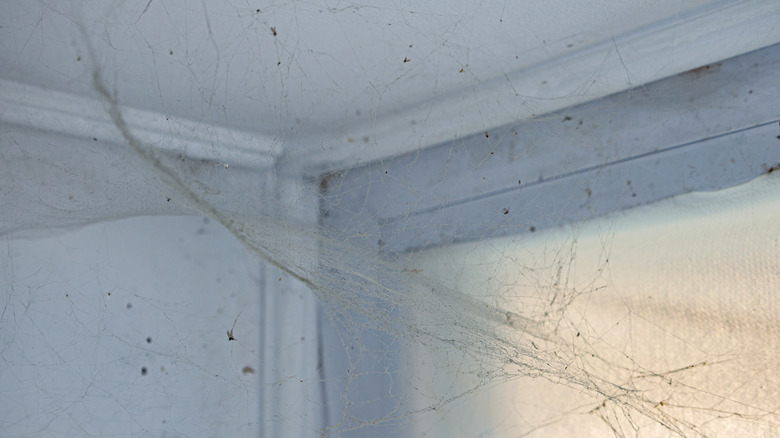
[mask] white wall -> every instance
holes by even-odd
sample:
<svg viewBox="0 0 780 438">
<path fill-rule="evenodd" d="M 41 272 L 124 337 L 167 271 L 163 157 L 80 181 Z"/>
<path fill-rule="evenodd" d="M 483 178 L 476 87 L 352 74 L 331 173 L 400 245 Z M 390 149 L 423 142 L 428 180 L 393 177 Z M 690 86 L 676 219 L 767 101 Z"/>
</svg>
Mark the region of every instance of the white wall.
<svg viewBox="0 0 780 438">
<path fill-rule="evenodd" d="M 255 437 L 260 435 L 261 379 L 260 338 L 261 263 L 249 256 L 241 244 L 217 224 L 201 217 L 144 217 L 91 225 L 53 238 L 4 240 L 0 244 L 0 427 L 3 437 L 142 436 L 172 437 L 217 436 Z M 228 341 L 227 330 L 232 330 L 235 341 Z"/>
<path fill-rule="evenodd" d="M 159 115 L 155 122 L 163 132 L 199 122 L 253 133 L 250 149 L 265 152 L 279 148 L 278 140 L 287 138 L 296 147 L 292 152 L 306 167 L 318 169 L 349 165 L 398 154 L 601 97 L 780 41 L 776 23 L 780 9 L 775 1 L 693 1 L 539 0 L 518 2 L 429 2 L 359 3 L 235 4 L 227 1 L 77 2 L 4 1 L 0 6 L 0 78 L 101 100 L 93 85 L 93 73 L 99 72 L 122 105 Z"/>
</svg>

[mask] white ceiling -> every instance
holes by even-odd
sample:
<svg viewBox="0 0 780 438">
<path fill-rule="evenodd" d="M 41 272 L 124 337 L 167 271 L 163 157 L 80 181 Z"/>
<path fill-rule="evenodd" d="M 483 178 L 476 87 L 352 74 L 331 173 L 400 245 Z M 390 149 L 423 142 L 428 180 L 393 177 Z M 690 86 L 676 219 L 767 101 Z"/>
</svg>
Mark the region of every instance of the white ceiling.
<svg viewBox="0 0 780 438">
<path fill-rule="evenodd" d="M 98 71 L 121 105 L 165 117 L 188 120 L 254 134 L 250 148 L 308 158 L 307 165 L 318 167 L 346 165 L 392 155 L 582 102 L 780 40 L 780 30 L 775 29 L 779 6 L 774 1 L 734 2 L 703 0 L 538 0 L 518 2 L 380 1 L 357 4 L 348 2 L 188 1 L 13 1 L 0 2 L 0 78 L 98 100 L 92 77 Z"/>
</svg>

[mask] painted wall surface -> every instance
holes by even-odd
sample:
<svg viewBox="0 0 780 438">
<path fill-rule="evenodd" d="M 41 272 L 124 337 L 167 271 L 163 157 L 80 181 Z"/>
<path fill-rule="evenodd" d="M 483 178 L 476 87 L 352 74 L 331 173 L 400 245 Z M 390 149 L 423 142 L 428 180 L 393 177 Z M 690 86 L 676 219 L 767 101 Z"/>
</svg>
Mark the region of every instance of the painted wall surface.
<svg viewBox="0 0 780 438">
<path fill-rule="evenodd" d="M 0 435 L 5 437 L 56 436 L 145 436 L 168 437 L 220 436 L 253 437 L 260 436 L 260 340 L 259 319 L 261 267 L 258 261 L 249 257 L 245 249 L 220 226 L 202 217 L 146 217 L 97 224 L 57 236 L 38 239 L 3 240 L 0 244 L 0 357 Z"/>
<path fill-rule="evenodd" d="M 227 1 L 195 2 L 157 0 L 149 2 L 48 2 L 4 1 L 0 59 L 4 77 L 80 94 L 93 94 L 90 61 L 82 42 L 82 29 L 92 38 L 106 39 L 107 47 L 96 47 L 99 68 L 118 73 L 119 96 L 128 106 L 166 112 L 194 119 L 221 119 L 234 126 L 274 134 L 278 127 L 278 113 L 283 110 L 291 117 L 281 123 L 303 130 L 328 130 L 333 127 L 369 121 L 372 114 L 397 111 L 431 97 L 442 95 L 503 76 L 507 71 L 527 67 L 570 51 L 707 4 L 712 1 L 575 1 L 571 0 L 508 2 L 382 2 L 329 4 L 301 3 L 293 7 L 264 2 L 239 4 Z M 203 101 L 203 92 L 213 95 Z"/>
<path fill-rule="evenodd" d="M 97 71 L 122 105 L 159 114 L 163 131 L 185 120 L 225 126 L 257 133 L 251 147 L 264 151 L 295 145 L 295 156 L 314 169 L 349 164 L 390 156 L 607 95 L 777 42 L 780 38 L 775 26 L 779 7 L 774 1 L 604 1 L 442 2 L 296 3 L 292 4 L 170 1 L 161 0 L 146 2 L 54 2 L 4 1 L 0 6 L 0 78 L 101 100 L 92 80 Z"/>
</svg>

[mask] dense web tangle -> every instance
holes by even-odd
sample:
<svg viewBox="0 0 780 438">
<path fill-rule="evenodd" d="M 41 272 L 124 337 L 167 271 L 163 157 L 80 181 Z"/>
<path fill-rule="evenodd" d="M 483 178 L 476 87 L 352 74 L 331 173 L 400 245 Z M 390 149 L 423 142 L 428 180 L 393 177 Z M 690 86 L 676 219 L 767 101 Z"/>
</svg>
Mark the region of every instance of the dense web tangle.
<svg viewBox="0 0 780 438">
<path fill-rule="evenodd" d="M 120 425 L 127 436 L 578 436 L 777 436 L 780 432 L 777 353 L 780 349 L 778 246 L 778 131 L 776 70 L 780 63 L 775 4 L 696 1 L 684 6 L 637 1 L 627 6 L 577 4 L 554 10 L 540 3 L 416 4 L 182 2 L 154 0 L 140 3 L 8 2 L 2 5 L 0 65 L 0 286 L 1 428 L 13 436 L 106 435 Z M 745 38 L 745 26 L 763 31 Z"/>
</svg>

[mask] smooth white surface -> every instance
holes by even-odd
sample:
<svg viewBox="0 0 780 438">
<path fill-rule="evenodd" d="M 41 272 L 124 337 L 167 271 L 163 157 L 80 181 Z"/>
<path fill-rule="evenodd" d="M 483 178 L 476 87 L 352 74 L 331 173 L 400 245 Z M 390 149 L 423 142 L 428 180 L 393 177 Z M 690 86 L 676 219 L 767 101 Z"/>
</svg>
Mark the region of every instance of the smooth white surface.
<svg viewBox="0 0 780 438">
<path fill-rule="evenodd" d="M 398 154 L 593 99 L 777 42 L 780 34 L 775 25 L 780 8 L 774 1 L 617 1 L 451 2 L 351 3 L 237 4 L 225 1 L 203 3 L 159 0 L 150 2 L 55 2 L 5 1 L 0 7 L 0 78 L 96 99 L 96 107 L 103 102 L 93 86 L 93 75 L 98 70 L 121 105 L 151 112 L 153 128 L 162 132 L 186 130 L 192 122 L 238 129 L 236 136 L 211 135 L 211 142 L 236 142 L 262 153 L 278 149 L 299 159 L 297 166 L 318 169 L 348 165 Z"/>
<path fill-rule="evenodd" d="M 557 379 L 554 373 L 546 379 L 519 378 L 480 388 L 418 424 L 418 432 L 440 437 L 450 434 L 504 436 L 609 436 L 612 430 L 600 417 L 625 408 L 612 400 L 633 400 L 620 388 L 629 388 L 646 399 L 662 421 L 651 421 L 633 412 L 634 427 L 622 422 L 630 436 L 668 436 L 663 415 L 682 417 L 706 437 L 779 436 L 777 402 L 780 398 L 780 296 L 780 272 L 777 262 L 780 251 L 780 175 L 773 173 L 740 186 L 717 192 L 688 194 L 570 227 L 523 236 L 460 245 L 421 254 L 420 270 L 493 306 L 543 322 L 550 335 L 549 343 L 517 330 L 514 335 L 519 346 L 534 341 L 532 348 L 571 358 L 570 368 L 589 372 L 594 383 L 604 379 L 618 386 L 605 385 L 603 396 Z M 422 374 L 420 381 L 437 383 L 427 390 L 432 394 L 454 390 L 449 376 Z M 454 377 L 457 388 L 468 388 L 470 379 Z M 456 355 L 440 352 L 451 361 Z"/>
<path fill-rule="evenodd" d="M 175 117 L 169 114 L 140 110 L 122 106 L 122 114 L 130 129 L 144 144 L 169 153 L 179 153 L 183 151 L 193 159 L 210 160 L 230 164 L 242 164 L 260 168 L 267 167 L 279 150 L 274 148 L 273 139 L 254 133 Z M 5 123 L 32 130 L 55 132 L 62 138 L 87 137 L 102 141 L 122 144 L 125 140 L 113 124 L 104 102 L 97 102 L 93 99 L 17 82 L 0 79 L 0 119 Z"/>
<path fill-rule="evenodd" d="M 92 225 L 58 237 L 29 240 L 2 240 L 0 247 L 0 430 L 3 437 L 143 436 L 170 437 L 222 436 L 255 437 L 260 435 L 260 323 L 259 262 L 249 257 L 242 245 L 218 225 L 201 217 L 145 217 Z M 227 331 L 232 329 L 235 341 L 228 341 Z"/>
</svg>

